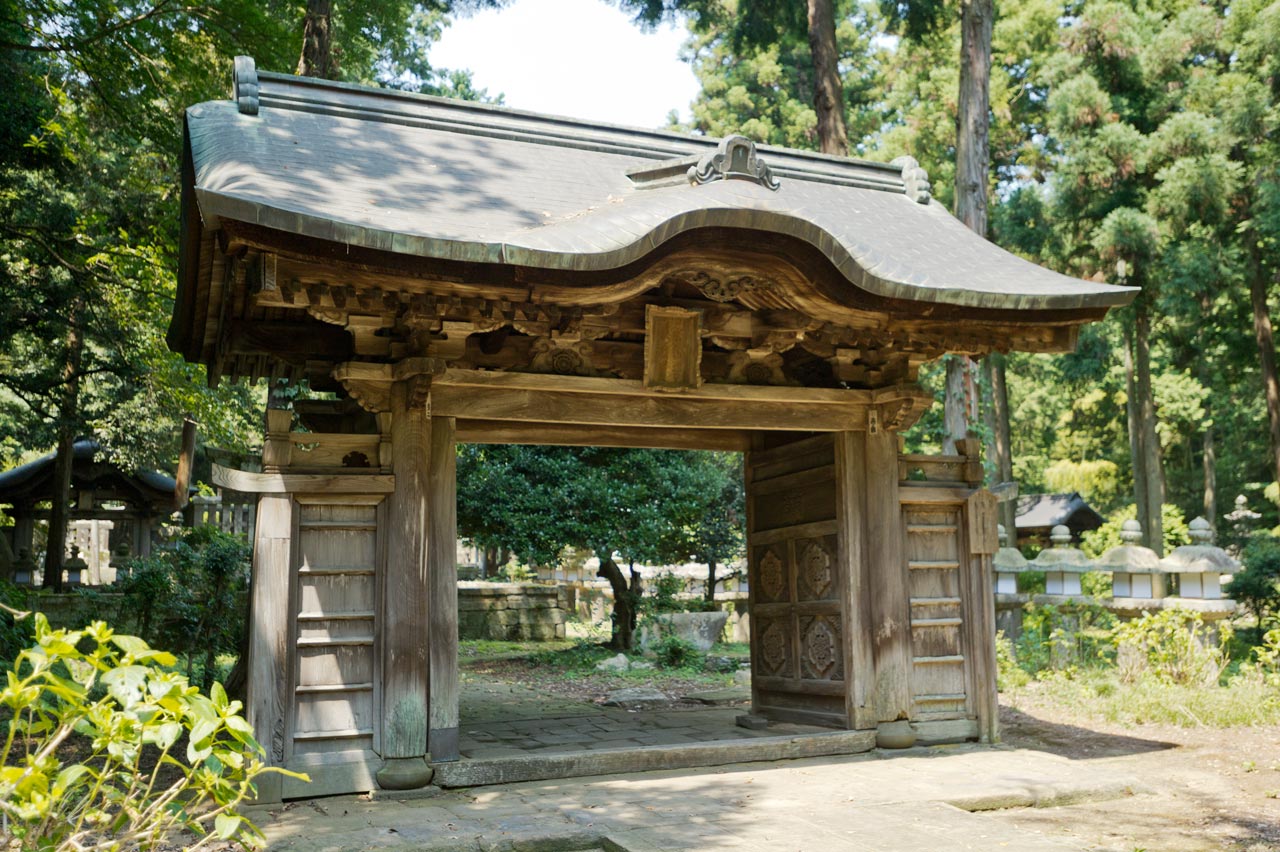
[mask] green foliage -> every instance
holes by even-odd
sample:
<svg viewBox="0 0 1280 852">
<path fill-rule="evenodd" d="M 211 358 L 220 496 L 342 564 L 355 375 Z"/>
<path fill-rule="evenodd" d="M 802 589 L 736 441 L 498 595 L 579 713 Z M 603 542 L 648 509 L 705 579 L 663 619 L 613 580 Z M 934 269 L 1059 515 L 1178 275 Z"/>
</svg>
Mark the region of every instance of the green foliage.
<svg viewBox="0 0 1280 852">
<path fill-rule="evenodd" d="M 139 638 L 117 634 L 101 621 L 77 631 L 52 630 L 41 613 L 34 620 L 35 644 L 19 655 L 0 694 L 0 704 L 11 714 L 0 763 L 0 807 L 9 831 L 25 849 L 57 850 L 166 848 L 177 831 L 189 831 L 197 839 L 183 846 L 192 850 L 228 840 L 248 846 L 262 846 L 260 832 L 235 809 L 255 792 L 254 779 L 266 772 L 283 772 L 263 765 L 262 750 L 235 702 L 216 683 L 207 697 L 167 668 L 176 662 L 171 654 L 153 650 Z M 67 760 L 72 751 L 83 760 Z"/>
<path fill-rule="evenodd" d="M 244 540 L 207 525 L 186 530 L 173 549 L 158 552 L 147 558 L 134 560 L 110 590 L 120 594 L 119 618 L 131 620 L 144 641 L 171 649 L 185 658 L 189 679 L 199 667 L 201 688 L 209 689 L 215 678 L 215 660 L 218 653 L 236 653 L 245 627 L 245 615 L 242 597 L 248 586 L 250 548 Z M 80 593 L 103 600 L 97 590 L 85 589 Z"/>
<path fill-rule="evenodd" d="M 684 577 L 671 573 L 663 573 L 658 576 L 650 586 L 649 594 L 644 597 L 641 606 L 643 612 L 653 615 L 685 611 L 687 607 L 681 597 L 687 590 L 689 584 Z"/>
<path fill-rule="evenodd" d="M 1031 675 L 1047 670 L 1058 670 L 1077 667 L 1093 667 L 1105 665 L 1114 660 L 1115 646 L 1113 631 L 1117 622 L 1116 615 L 1097 604 L 1074 603 L 1061 606 L 1031 603 L 1024 607 L 1022 631 L 1013 648 L 1018 665 Z"/>
<path fill-rule="evenodd" d="M 1248 542 L 1241 557 L 1245 569 L 1233 576 L 1225 591 L 1232 598 L 1240 603 L 1253 614 L 1260 624 L 1272 616 L 1280 613 L 1280 540 L 1271 535 L 1261 534 L 1252 537 Z"/>
<path fill-rule="evenodd" d="M 1079 492 L 1084 499 L 1093 506 L 1108 506 L 1114 503 L 1119 493 L 1119 466 L 1110 460 L 1095 460 L 1076 462 L 1061 458 L 1044 470 L 1044 479 L 1047 490 L 1053 493 Z"/>
<path fill-rule="evenodd" d="M 653 649 L 658 665 L 665 669 L 702 669 L 705 662 L 705 657 L 692 642 L 674 635 L 666 635 L 656 643 Z"/>
<path fill-rule="evenodd" d="M 1081 548 L 1092 558 L 1097 558 L 1111 548 L 1119 546 L 1124 543 L 1120 537 L 1120 531 L 1124 521 L 1136 519 L 1136 507 L 1131 505 L 1114 511 L 1102 526 L 1094 530 L 1086 532 L 1082 535 Z M 1181 510 L 1176 506 L 1167 503 L 1162 506 L 1162 533 L 1165 554 L 1179 546 L 1189 543 L 1189 528 Z"/>
<path fill-rule="evenodd" d="M 1145 724 L 1224 728 L 1243 726 L 1280 724 L 1280 692 L 1254 677 L 1234 677 L 1224 686 L 1209 688 L 1164 683 L 1154 678 L 1144 678 L 1132 683 L 1122 682 L 1114 668 L 1059 672 L 1046 675 L 1037 686 L 1045 698 L 1056 705 L 1127 728 Z"/>
<path fill-rule="evenodd" d="M 16 659 L 19 653 L 30 645 L 32 640 L 31 622 L 25 619 L 16 617 L 15 613 L 26 609 L 28 592 L 5 580 L 0 580 L 0 665 L 8 666 Z"/>
<path fill-rule="evenodd" d="M 1146 612 L 1139 618 L 1123 622 L 1115 630 L 1117 649 L 1117 666 L 1122 681 L 1133 682 L 1149 675 L 1162 683 L 1190 686 L 1217 686 L 1227 663 L 1225 649 L 1230 640 L 1230 627 L 1225 623 L 1221 624 L 1218 643 L 1212 643 L 1200 613 L 1174 607 L 1154 613 Z"/>
<path fill-rule="evenodd" d="M 1000 692 L 1009 692 L 1028 685 L 1032 680 L 1031 674 L 1019 666 L 1013 641 L 1006 636 L 1002 631 L 998 631 L 996 637 L 997 685 Z"/>
</svg>

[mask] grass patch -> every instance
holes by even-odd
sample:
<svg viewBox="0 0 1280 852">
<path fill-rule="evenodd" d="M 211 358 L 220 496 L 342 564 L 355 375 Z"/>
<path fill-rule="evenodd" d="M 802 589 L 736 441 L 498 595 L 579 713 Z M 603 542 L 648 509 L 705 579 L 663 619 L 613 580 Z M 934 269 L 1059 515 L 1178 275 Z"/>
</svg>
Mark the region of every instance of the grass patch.
<svg viewBox="0 0 1280 852">
<path fill-rule="evenodd" d="M 460 662 L 513 659 L 525 658 L 548 652 L 562 651 L 574 647 L 575 643 L 571 640 L 550 642 L 540 641 L 460 640 L 458 646 L 458 655 Z"/>
<path fill-rule="evenodd" d="M 1113 668 L 1047 673 L 1024 690 L 1036 700 L 1062 707 L 1077 716 L 1102 720 L 1119 725 L 1159 724 L 1186 727 L 1226 728 L 1236 726 L 1263 726 L 1280 724 L 1280 694 L 1260 677 L 1241 675 L 1220 686 L 1172 684 L 1147 676 L 1126 684 Z M 1018 689 L 1009 696 L 1016 705 Z"/>
</svg>

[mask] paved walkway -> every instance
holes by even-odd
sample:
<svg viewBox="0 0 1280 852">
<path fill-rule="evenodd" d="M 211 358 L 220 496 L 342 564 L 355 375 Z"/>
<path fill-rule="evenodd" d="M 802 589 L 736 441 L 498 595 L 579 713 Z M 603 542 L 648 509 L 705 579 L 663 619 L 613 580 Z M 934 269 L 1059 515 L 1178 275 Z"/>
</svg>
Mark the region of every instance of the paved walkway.
<svg viewBox="0 0 1280 852">
<path fill-rule="evenodd" d="M 807 852 L 930 852 L 945 850 L 1060 852 L 1078 847 L 1006 826 L 975 811 L 1003 807 L 1062 804 L 1127 795 L 1137 782 L 1096 767 L 1040 752 L 963 746 L 689 770 L 526 783 L 444 792 L 428 798 L 338 797 L 249 810 L 249 815 L 264 831 L 272 849 L 296 852 L 353 852 L 357 850 L 505 852 L 555 852 L 559 850 L 600 850 L 610 852 L 740 852 L 764 850 Z"/>
</svg>

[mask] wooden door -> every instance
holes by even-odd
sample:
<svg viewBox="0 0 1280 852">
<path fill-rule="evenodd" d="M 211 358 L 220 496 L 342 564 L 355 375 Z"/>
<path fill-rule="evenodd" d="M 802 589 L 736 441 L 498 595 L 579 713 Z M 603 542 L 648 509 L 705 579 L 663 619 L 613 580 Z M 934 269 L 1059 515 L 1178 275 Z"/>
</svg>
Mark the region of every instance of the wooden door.
<svg viewBox="0 0 1280 852">
<path fill-rule="evenodd" d="M 770 449 L 754 450 L 747 455 L 748 543 L 748 571 L 751 606 L 751 643 L 754 711 L 771 718 L 841 727 L 848 727 L 845 610 L 847 571 L 841 570 L 834 441 L 827 433 Z"/>
</svg>

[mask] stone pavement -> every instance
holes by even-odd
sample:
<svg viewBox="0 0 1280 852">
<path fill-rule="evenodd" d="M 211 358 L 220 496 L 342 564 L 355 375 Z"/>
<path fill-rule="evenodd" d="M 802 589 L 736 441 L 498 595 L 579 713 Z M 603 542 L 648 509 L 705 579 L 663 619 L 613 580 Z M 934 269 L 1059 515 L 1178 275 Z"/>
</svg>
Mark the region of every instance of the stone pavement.
<svg viewBox="0 0 1280 852">
<path fill-rule="evenodd" d="M 447 792 L 420 798 L 381 793 L 377 799 L 349 796 L 250 808 L 246 814 L 262 828 L 272 849 L 293 852 L 355 852 L 361 850 L 432 852 L 558 852 L 562 850 L 601 850 L 605 852 L 670 852 L 771 850 L 805 852 L 930 852 L 941 850 L 1060 852 L 1078 847 L 1013 828 L 983 816 L 982 809 L 1057 805 L 1129 795 L 1139 789 L 1137 782 L 1104 769 L 1040 752 L 995 747 L 957 746 L 688 770 L 523 783 Z"/>
<path fill-rule="evenodd" d="M 662 745 L 678 745 L 792 735 L 828 733 L 829 728 L 774 722 L 767 729 L 749 730 L 735 725 L 735 718 L 747 711 L 743 706 L 633 711 L 617 708 L 578 709 L 576 714 L 546 718 L 504 720 L 468 725 L 464 716 L 460 734 L 460 751 L 465 758 L 477 759 Z"/>
</svg>

